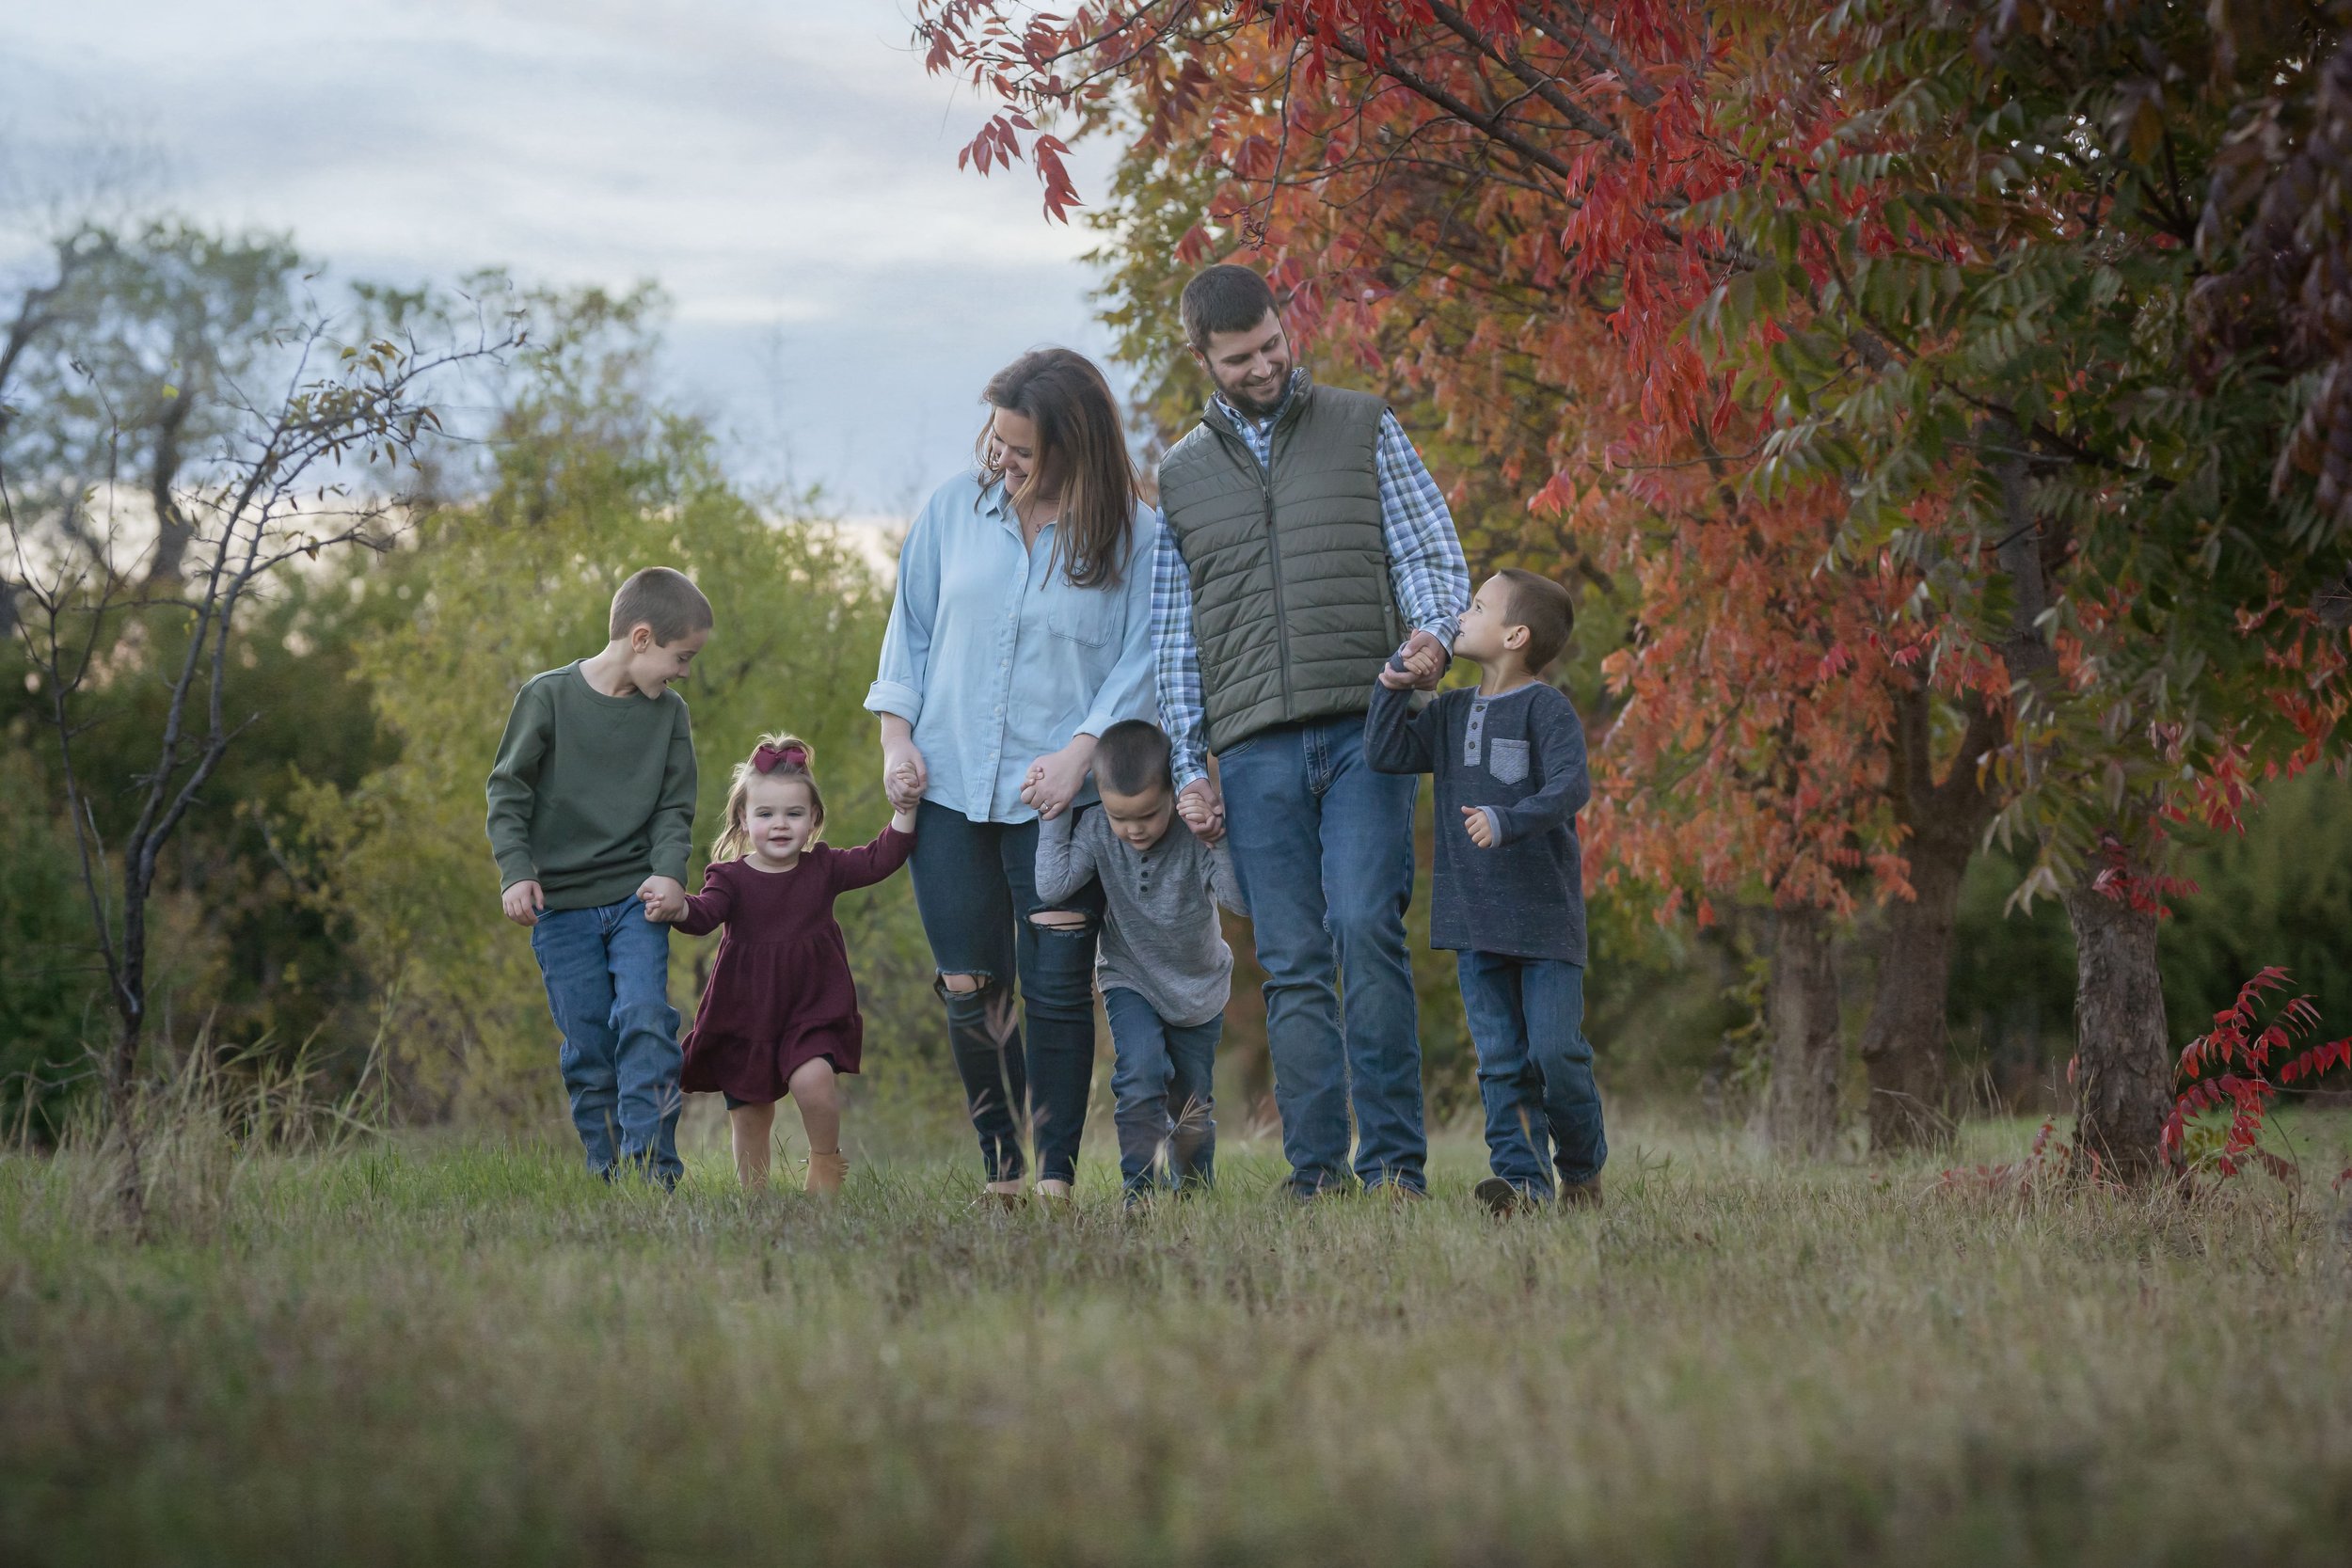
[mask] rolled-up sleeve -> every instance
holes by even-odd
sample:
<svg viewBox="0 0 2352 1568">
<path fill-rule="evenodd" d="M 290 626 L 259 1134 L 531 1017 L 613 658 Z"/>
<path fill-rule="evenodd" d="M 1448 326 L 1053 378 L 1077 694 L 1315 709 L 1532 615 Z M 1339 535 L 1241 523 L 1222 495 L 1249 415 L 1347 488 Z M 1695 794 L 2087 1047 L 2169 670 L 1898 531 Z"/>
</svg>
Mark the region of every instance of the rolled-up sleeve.
<svg viewBox="0 0 2352 1568">
<path fill-rule="evenodd" d="M 870 712 L 898 716 L 912 725 L 920 719 L 928 679 L 932 628 L 940 589 L 938 502 L 936 497 L 914 519 L 901 550 L 892 607 L 882 647 L 878 672 L 863 705 Z"/>
</svg>

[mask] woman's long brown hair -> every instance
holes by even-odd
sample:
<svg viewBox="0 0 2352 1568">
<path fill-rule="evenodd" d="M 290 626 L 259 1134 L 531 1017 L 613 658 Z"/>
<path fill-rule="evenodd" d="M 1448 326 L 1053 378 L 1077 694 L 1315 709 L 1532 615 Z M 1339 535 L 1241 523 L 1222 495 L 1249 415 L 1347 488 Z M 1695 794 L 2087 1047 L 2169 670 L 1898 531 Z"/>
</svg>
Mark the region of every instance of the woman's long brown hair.
<svg viewBox="0 0 2352 1568">
<path fill-rule="evenodd" d="M 1065 349 L 1050 348 L 1027 352 L 990 380 L 982 395 L 990 407 L 1022 414 L 1035 423 L 1038 457 L 1025 485 L 1009 499 L 1018 508 L 1032 499 L 1042 483 L 1058 483 L 1059 507 L 1053 557 L 1073 587 L 1103 588 L 1119 586 L 1132 539 L 1138 487 L 1113 392 L 1099 369 L 1082 356 Z M 993 419 L 977 441 L 982 475 L 993 479 L 1000 473 L 990 462 Z"/>
</svg>

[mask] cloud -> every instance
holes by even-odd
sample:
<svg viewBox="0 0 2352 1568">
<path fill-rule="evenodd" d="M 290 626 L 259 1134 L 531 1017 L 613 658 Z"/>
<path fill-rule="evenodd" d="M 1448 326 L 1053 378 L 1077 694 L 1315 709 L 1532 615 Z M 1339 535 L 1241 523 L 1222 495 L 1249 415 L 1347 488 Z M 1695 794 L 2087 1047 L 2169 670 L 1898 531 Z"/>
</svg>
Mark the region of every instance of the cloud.
<svg viewBox="0 0 2352 1568">
<path fill-rule="evenodd" d="M 908 45 L 907 0 L 349 0 L 324 7 L 311 0 L 78 0 L 72 6 L 13 8 L 0 23 L 0 52 L 11 60 L 10 130 L 91 113 L 168 150 L 172 202 L 213 223 L 286 230 L 344 275 L 445 277 L 496 263 L 534 280 L 614 286 L 657 277 L 676 302 L 675 379 L 731 429 L 772 420 L 776 398 L 757 393 L 780 331 L 803 388 L 798 418 L 817 475 L 859 507 L 895 503 L 908 487 L 901 470 L 959 461 L 977 385 L 1011 354 L 1041 340 L 1100 346 L 1085 298 L 1089 231 L 1046 223 L 1025 167 L 985 180 L 955 168 L 955 152 L 986 110 L 953 84 L 927 77 Z M 1090 189 L 1106 172 L 1080 162 Z"/>
</svg>

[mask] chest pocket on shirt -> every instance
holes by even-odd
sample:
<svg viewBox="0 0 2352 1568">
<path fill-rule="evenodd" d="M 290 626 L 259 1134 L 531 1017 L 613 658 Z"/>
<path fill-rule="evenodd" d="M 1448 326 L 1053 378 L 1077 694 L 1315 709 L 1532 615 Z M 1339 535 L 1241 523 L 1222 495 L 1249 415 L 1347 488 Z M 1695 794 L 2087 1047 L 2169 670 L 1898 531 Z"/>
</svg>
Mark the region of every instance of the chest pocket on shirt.
<svg viewBox="0 0 2352 1568">
<path fill-rule="evenodd" d="M 1495 779 L 1505 784 L 1516 784 L 1527 779 L 1530 768 L 1530 750 L 1528 741 L 1495 738 L 1488 741 L 1488 768 Z"/>
<path fill-rule="evenodd" d="M 1089 647 L 1103 647 L 1110 642 L 1118 631 L 1124 602 L 1106 590 L 1075 588 L 1067 583 L 1057 566 L 1054 585 L 1048 589 L 1044 616 L 1046 626 L 1053 634 Z"/>
</svg>

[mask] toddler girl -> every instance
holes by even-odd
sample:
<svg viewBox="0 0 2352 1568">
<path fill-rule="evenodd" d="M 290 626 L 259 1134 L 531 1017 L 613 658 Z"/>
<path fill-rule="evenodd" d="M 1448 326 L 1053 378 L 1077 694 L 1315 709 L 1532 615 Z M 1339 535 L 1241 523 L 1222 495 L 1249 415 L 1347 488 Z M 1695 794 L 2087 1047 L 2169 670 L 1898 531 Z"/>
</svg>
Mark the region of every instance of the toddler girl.
<svg viewBox="0 0 2352 1568">
<path fill-rule="evenodd" d="M 836 1194 L 848 1170 L 839 1147 L 839 1103 L 834 1075 L 859 1070 L 863 1028 L 842 934 L 832 911 L 836 894 L 880 882 L 905 863 L 914 846 L 914 813 L 902 809 L 868 846 L 842 850 L 818 843 L 825 814 L 805 742 L 788 735 L 763 737 L 750 759 L 737 766 L 702 891 L 690 898 L 675 925 L 690 936 L 726 927 L 693 1027 L 684 1043 L 683 1089 L 725 1095 L 738 1176 L 747 1189 L 767 1182 L 776 1100 L 788 1093 L 797 1103 L 811 1149 L 807 1191 Z"/>
</svg>

